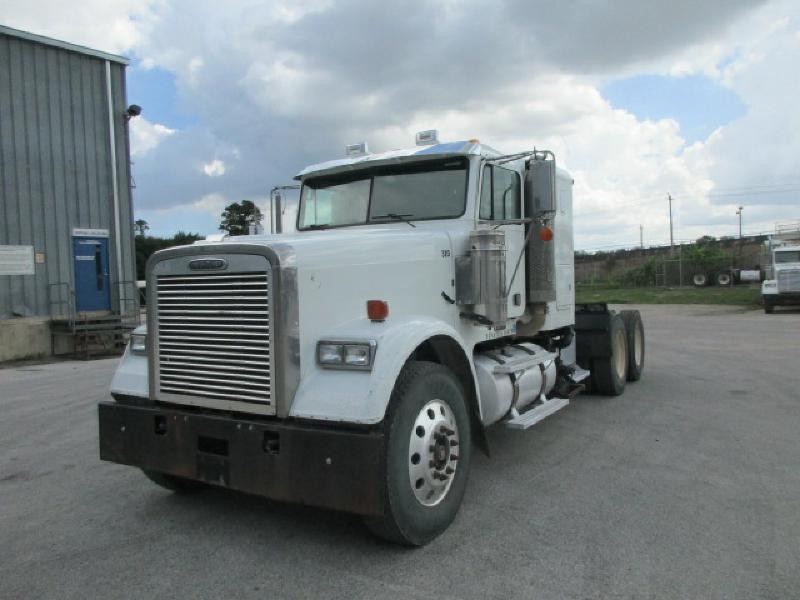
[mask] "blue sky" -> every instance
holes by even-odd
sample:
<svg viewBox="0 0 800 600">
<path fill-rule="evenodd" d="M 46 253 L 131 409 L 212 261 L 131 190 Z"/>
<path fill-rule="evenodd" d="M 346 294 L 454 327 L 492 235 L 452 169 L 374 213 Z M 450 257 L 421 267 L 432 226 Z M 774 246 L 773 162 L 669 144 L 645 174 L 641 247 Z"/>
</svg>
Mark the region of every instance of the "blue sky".
<svg viewBox="0 0 800 600">
<path fill-rule="evenodd" d="M 175 75 L 168 71 L 157 67 L 149 69 L 142 68 L 141 61 L 134 59 L 128 69 L 127 74 L 127 92 L 129 102 L 137 104 L 143 107 L 143 115 L 150 121 L 162 124 L 173 129 L 183 129 L 198 123 L 198 118 L 183 107 L 179 107 Z"/>
<path fill-rule="evenodd" d="M 679 123 L 681 134 L 688 144 L 704 140 L 716 129 L 746 115 L 746 107 L 737 94 L 705 75 L 696 75 L 676 77 L 657 75 L 641 75 L 612 81 L 600 86 L 600 92 L 615 108 L 624 109 L 643 120 L 656 120 L 664 118 L 673 118 Z"/>
</svg>

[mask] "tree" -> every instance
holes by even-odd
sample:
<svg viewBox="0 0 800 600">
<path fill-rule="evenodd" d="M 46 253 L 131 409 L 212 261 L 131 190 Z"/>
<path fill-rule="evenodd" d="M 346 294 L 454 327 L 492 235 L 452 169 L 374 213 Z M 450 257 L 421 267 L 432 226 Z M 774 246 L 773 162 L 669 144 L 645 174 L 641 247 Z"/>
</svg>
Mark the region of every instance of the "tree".
<svg viewBox="0 0 800 600">
<path fill-rule="evenodd" d="M 149 230 L 149 225 L 146 220 L 141 219 L 137 219 L 134 223 L 134 229 L 137 235 L 144 236 L 146 231 Z"/>
<path fill-rule="evenodd" d="M 227 206 L 221 215 L 222 219 L 219 229 L 226 232 L 230 235 L 246 235 L 249 231 L 249 225 L 252 223 L 260 223 L 263 217 L 259 208 L 251 200 L 243 200 L 241 203 L 235 202 Z"/>
<path fill-rule="evenodd" d="M 190 244 L 197 240 L 203 239 L 203 236 L 195 233 L 188 233 L 180 231 L 171 238 L 163 238 L 140 235 L 135 238 L 136 263 L 137 271 L 137 279 L 144 280 L 146 273 L 146 265 L 147 261 L 152 254 L 157 251 L 174 246 Z"/>
</svg>

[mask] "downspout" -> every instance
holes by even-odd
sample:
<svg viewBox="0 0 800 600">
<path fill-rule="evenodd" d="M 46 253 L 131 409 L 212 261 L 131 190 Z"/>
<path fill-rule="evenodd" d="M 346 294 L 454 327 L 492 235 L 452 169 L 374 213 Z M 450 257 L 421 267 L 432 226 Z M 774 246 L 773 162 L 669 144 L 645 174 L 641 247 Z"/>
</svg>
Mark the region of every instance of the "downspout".
<svg viewBox="0 0 800 600">
<path fill-rule="evenodd" d="M 120 316 L 124 316 L 124 305 L 122 300 L 124 292 L 122 260 L 121 225 L 119 200 L 116 141 L 111 76 L 111 67 L 110 60 L 105 60 L 105 67 L 109 128 L 109 139 L 111 159 L 111 174 L 113 194 L 113 203 L 115 226 L 114 234 L 118 288 L 118 307 Z"/>
</svg>

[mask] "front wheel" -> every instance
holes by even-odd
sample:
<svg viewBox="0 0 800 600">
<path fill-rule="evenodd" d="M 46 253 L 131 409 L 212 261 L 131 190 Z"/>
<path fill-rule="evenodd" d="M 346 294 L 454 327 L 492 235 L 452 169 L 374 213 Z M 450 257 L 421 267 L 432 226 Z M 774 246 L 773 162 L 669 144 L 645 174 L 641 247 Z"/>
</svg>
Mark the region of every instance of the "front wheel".
<svg viewBox="0 0 800 600">
<path fill-rule="evenodd" d="M 392 542 L 413 546 L 423 546 L 444 531 L 456 517 L 466 488 L 471 452 L 470 419 L 462 387 L 451 371 L 440 364 L 419 361 L 407 363 L 395 386 L 384 423 L 386 439 L 386 456 L 384 486 L 384 514 L 381 518 L 368 520 L 367 524 L 374 533 Z"/>
</svg>

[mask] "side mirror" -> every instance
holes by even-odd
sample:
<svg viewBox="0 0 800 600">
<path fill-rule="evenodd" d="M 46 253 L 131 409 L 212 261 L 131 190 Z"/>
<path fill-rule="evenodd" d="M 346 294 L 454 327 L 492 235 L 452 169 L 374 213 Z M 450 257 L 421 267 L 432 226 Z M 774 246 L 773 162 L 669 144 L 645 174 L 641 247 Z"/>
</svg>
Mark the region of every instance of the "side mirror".
<svg viewBox="0 0 800 600">
<path fill-rule="evenodd" d="M 555 191 L 556 171 L 555 159 L 550 154 L 551 158 L 543 157 L 534 157 L 528 163 L 525 173 L 525 211 L 526 217 L 537 219 L 550 217 L 556 210 L 556 195 Z"/>
</svg>

